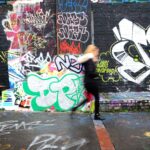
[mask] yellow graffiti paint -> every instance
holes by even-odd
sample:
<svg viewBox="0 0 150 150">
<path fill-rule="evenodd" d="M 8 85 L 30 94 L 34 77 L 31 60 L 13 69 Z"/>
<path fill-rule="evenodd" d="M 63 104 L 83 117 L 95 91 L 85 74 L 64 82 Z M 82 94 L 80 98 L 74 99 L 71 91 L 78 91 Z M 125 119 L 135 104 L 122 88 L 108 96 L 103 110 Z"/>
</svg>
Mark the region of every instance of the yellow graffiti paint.
<svg viewBox="0 0 150 150">
<path fill-rule="evenodd" d="M 90 112 L 93 113 L 94 113 L 95 107 L 94 102 L 95 104 L 94 100 L 91 101 Z"/>
<path fill-rule="evenodd" d="M 11 146 L 10 144 L 6 144 L 4 145 L 0 144 L 0 150 L 8 150 L 12 147 Z"/>
<path fill-rule="evenodd" d="M 145 132 L 144 135 L 148 137 L 150 137 L 150 130 L 149 132 Z"/>
</svg>

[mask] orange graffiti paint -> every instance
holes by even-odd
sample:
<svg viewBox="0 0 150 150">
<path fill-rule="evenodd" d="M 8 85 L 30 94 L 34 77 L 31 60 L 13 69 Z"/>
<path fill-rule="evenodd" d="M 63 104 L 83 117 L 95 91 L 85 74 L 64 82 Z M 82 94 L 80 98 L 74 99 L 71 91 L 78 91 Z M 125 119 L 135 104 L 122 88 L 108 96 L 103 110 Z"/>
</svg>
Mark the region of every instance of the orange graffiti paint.
<svg viewBox="0 0 150 150">
<path fill-rule="evenodd" d="M 62 54 L 66 53 L 75 54 L 80 54 L 81 52 L 81 44 L 79 43 L 76 45 L 74 41 L 70 44 L 65 40 L 61 42 L 60 43 L 60 51 L 58 51 Z"/>
</svg>

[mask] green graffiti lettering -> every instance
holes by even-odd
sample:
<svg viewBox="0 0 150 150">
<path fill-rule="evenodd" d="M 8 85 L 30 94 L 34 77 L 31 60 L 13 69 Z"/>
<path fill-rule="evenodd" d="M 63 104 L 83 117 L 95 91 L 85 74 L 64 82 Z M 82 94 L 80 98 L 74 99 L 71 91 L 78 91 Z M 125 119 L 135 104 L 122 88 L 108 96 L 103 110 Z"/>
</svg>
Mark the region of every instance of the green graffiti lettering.
<svg viewBox="0 0 150 150">
<path fill-rule="evenodd" d="M 27 78 L 27 81 L 23 82 L 23 88 L 26 94 L 30 95 L 33 97 L 31 101 L 31 108 L 35 111 L 42 111 L 47 109 L 51 107 L 52 106 L 54 106 L 57 111 L 64 111 L 69 110 L 80 101 L 84 98 L 83 91 L 84 93 L 84 87 L 82 83 L 83 78 L 84 77 L 74 73 L 66 74 L 61 77 L 54 76 L 47 78 L 40 77 L 40 76 L 34 73 L 30 74 L 29 74 Z"/>
</svg>

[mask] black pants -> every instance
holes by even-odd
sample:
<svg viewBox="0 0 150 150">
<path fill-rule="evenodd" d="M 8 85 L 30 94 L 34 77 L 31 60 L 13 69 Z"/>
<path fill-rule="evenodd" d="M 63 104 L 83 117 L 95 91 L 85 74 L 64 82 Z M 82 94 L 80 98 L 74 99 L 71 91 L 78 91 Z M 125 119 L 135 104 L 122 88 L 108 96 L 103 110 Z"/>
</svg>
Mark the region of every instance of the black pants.
<svg viewBox="0 0 150 150">
<path fill-rule="evenodd" d="M 97 82 L 95 81 L 91 82 L 89 82 L 85 83 L 85 88 L 87 91 L 88 92 L 92 94 L 94 96 L 95 100 L 95 115 L 99 114 L 99 104 L 100 106 L 99 101 L 99 97 L 100 99 L 99 94 L 99 87 Z M 77 108 L 86 103 L 87 101 L 87 99 L 86 99 L 82 101 L 75 107 Z"/>
</svg>

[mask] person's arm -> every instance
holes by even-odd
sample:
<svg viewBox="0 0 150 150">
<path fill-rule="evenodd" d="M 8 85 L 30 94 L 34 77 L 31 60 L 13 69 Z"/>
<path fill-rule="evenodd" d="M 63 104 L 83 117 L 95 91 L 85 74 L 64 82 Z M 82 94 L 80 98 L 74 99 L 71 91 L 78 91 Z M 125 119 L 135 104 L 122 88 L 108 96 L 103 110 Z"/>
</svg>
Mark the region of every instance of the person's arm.
<svg viewBox="0 0 150 150">
<path fill-rule="evenodd" d="M 77 60 L 78 63 L 83 63 L 89 60 L 89 59 L 93 59 L 94 57 L 95 56 L 91 53 L 87 53 L 89 54 L 85 54 L 79 57 Z"/>
</svg>

